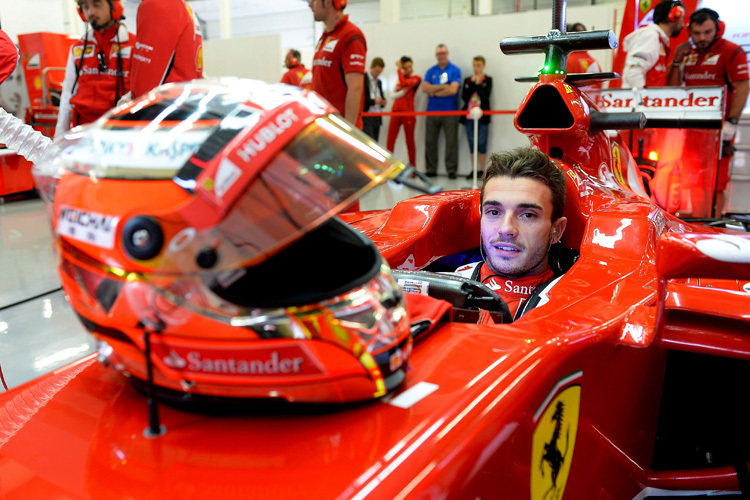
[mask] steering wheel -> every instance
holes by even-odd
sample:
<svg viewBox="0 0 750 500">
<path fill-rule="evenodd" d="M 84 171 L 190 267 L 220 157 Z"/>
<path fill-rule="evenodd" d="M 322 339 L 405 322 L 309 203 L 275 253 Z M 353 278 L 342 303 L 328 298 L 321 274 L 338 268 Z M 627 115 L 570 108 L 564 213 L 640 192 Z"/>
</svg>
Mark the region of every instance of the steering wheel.
<svg viewBox="0 0 750 500">
<path fill-rule="evenodd" d="M 460 276 L 423 271 L 412 271 L 392 270 L 393 275 L 399 284 L 406 292 L 415 291 L 426 291 L 429 296 L 446 301 L 452 304 L 454 308 L 474 310 L 484 309 L 492 313 L 494 318 L 501 317 L 504 324 L 513 321 L 506 301 L 485 285 L 476 281 Z"/>
</svg>

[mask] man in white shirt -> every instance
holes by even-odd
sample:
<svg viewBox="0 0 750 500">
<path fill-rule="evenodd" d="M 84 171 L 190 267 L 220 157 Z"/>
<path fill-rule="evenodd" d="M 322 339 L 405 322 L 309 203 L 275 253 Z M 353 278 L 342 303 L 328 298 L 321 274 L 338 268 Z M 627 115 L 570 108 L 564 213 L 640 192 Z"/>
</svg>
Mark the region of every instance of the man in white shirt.
<svg viewBox="0 0 750 500">
<path fill-rule="evenodd" d="M 365 96 L 363 108 L 365 112 L 381 112 L 386 104 L 386 100 L 383 93 L 382 82 L 379 78 L 384 68 L 384 60 L 379 57 L 375 57 L 372 61 L 369 71 L 365 73 Z M 378 141 L 380 128 L 382 124 L 382 117 L 378 116 L 363 116 L 363 131 L 376 141 Z"/>
<path fill-rule="evenodd" d="M 654 8 L 653 23 L 642 27 L 627 36 L 623 42 L 623 48 L 627 53 L 623 70 L 623 87 L 628 87 L 640 89 L 646 87 L 665 87 L 667 82 L 670 38 L 676 38 L 684 27 L 684 20 L 685 8 L 680 0 L 663 0 Z"/>
</svg>

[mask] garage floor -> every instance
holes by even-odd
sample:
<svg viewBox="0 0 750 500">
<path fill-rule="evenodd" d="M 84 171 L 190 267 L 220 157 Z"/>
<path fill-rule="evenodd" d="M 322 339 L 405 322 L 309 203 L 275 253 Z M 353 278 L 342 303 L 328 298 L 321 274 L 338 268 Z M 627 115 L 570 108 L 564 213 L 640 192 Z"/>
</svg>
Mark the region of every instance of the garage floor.
<svg viewBox="0 0 750 500">
<path fill-rule="evenodd" d="M 64 296 L 54 264 L 48 220 L 41 200 L 34 198 L 0 202 L 0 371 L 8 387 L 14 387 L 55 369 L 96 350 L 95 342 L 79 322 Z M 365 196 L 361 202 L 361 210 L 390 208 L 399 201 L 420 194 L 409 188 L 397 185 L 388 185 Z M 446 189 L 461 189 L 470 187 L 471 182 L 461 178 L 454 180 L 439 176 L 436 181 Z"/>
</svg>

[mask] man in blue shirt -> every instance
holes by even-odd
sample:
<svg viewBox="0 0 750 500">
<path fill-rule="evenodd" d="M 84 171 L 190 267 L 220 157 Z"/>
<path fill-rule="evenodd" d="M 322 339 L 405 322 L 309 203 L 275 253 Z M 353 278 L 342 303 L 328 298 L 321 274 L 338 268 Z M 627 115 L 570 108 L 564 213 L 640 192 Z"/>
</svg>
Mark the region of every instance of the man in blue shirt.
<svg viewBox="0 0 750 500">
<path fill-rule="evenodd" d="M 446 45 L 441 44 L 436 47 L 437 64 L 428 70 L 421 88 L 428 96 L 428 102 L 427 111 L 454 111 L 458 109 L 458 94 L 461 84 L 461 74 L 460 69 L 449 61 L 449 52 Z M 459 116 L 426 116 L 426 175 L 431 178 L 437 175 L 439 133 L 442 127 L 445 131 L 445 163 L 449 178 L 453 179 L 457 177 L 458 137 L 457 133 L 458 129 Z"/>
</svg>

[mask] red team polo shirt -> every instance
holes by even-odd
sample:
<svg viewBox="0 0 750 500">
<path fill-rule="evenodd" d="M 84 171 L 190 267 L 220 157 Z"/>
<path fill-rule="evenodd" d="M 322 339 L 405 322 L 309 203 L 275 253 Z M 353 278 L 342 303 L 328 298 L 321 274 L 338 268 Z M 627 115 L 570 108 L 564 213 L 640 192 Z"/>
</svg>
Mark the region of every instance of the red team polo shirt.
<svg viewBox="0 0 750 500">
<path fill-rule="evenodd" d="M 736 91 L 736 84 L 749 79 L 747 57 L 742 48 L 734 43 L 720 38 L 706 50 L 693 49 L 685 59 L 683 74 L 683 80 L 687 86 L 727 86 L 727 94 L 725 102 L 725 113 Z M 730 158 L 726 156 L 719 159 L 719 172 L 717 189 L 721 191 L 726 190 L 729 180 Z"/>
<path fill-rule="evenodd" d="M 312 80 L 311 82 L 312 77 L 311 72 L 302 64 L 298 64 L 290 69 L 282 75 L 281 83 L 284 83 L 300 87 L 307 89 L 311 89 Z"/>
<path fill-rule="evenodd" d="M 11 75 L 16 67 L 19 57 L 19 53 L 14 43 L 4 31 L 0 30 L 0 84 Z"/>
<path fill-rule="evenodd" d="M 137 12 L 137 30 L 136 41 L 132 58 L 132 68 L 131 81 L 133 96 L 137 97 L 164 83 L 185 81 L 202 78 L 203 68 L 202 37 L 200 24 L 189 6 L 182 0 L 144 0 L 140 5 Z"/>
<path fill-rule="evenodd" d="M 313 77 L 312 90 L 317 92 L 330 102 L 343 116 L 345 109 L 347 86 L 344 78 L 345 74 L 354 72 L 364 74 L 366 57 L 366 42 L 361 30 L 348 20 L 348 15 L 341 18 L 332 31 L 323 33 L 317 45 L 312 67 Z M 362 125 L 361 111 L 364 101 L 364 91 L 360 108 L 360 115 L 357 120 L 356 126 L 361 129 Z"/>
<path fill-rule="evenodd" d="M 687 86 L 728 86 L 728 90 L 726 102 L 729 103 L 733 97 L 736 90 L 736 83 L 749 79 L 747 57 L 741 47 L 724 39 L 719 39 L 704 51 L 692 50 L 685 60 L 683 78 Z"/>
<path fill-rule="evenodd" d="M 598 62 L 586 51 L 576 51 L 570 53 L 567 60 L 566 69 L 566 73 L 597 73 L 602 72 Z M 585 88 L 601 88 L 603 83 L 597 83 L 588 86 Z"/>
<path fill-rule="evenodd" d="M 131 58 L 135 35 L 128 32 L 124 24 L 117 23 L 101 32 L 90 27 L 85 37 L 72 44 L 68 55 L 55 135 L 58 138 L 72 126 L 86 124 L 94 121 L 117 104 L 118 100 L 131 89 Z M 118 59 L 123 73 L 118 76 Z"/>
</svg>

